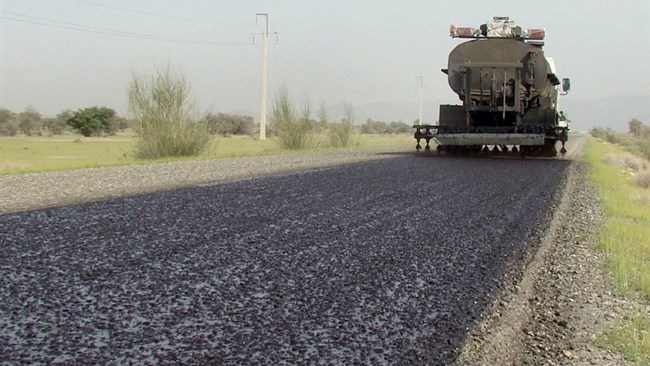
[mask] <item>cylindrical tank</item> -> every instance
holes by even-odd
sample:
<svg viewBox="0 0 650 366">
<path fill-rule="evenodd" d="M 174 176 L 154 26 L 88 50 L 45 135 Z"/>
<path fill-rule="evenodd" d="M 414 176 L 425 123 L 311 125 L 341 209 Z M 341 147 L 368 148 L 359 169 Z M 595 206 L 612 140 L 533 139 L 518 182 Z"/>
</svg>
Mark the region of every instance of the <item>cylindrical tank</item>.
<svg viewBox="0 0 650 366">
<path fill-rule="evenodd" d="M 481 77 L 472 74 L 472 95 L 476 94 L 481 89 L 489 91 L 491 85 L 504 85 L 504 72 L 509 68 L 505 66 L 499 67 L 498 64 L 506 65 L 521 64 L 521 84 L 529 90 L 540 90 L 544 87 L 548 74 L 553 72 L 544 55 L 541 46 L 527 43 L 520 39 L 512 38 L 482 38 L 462 43 L 454 48 L 449 55 L 448 62 L 448 82 L 453 91 L 462 97 L 464 93 L 464 65 L 470 64 L 481 65 Z M 512 67 L 510 73 L 505 72 L 505 78 L 514 78 L 512 74 Z M 493 68 L 483 65 L 495 65 Z M 489 98 L 489 93 L 487 92 L 485 98 Z"/>
</svg>

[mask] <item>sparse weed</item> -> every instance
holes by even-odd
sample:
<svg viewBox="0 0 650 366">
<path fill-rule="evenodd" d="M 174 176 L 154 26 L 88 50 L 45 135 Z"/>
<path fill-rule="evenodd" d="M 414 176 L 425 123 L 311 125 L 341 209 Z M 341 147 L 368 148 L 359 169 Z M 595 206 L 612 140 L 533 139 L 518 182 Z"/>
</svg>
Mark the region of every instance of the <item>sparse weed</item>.
<svg viewBox="0 0 650 366">
<path fill-rule="evenodd" d="M 271 118 L 271 125 L 273 133 L 277 136 L 280 146 L 285 149 L 296 150 L 315 147 L 316 143 L 314 132 L 314 126 L 310 118 L 310 106 L 308 102 L 304 103 L 302 110 L 298 111 L 289 97 L 288 89 L 284 86 L 278 93 L 273 104 Z"/>
<path fill-rule="evenodd" d="M 650 366 L 650 318 L 646 315 L 639 314 L 623 321 L 619 325 L 615 330 L 609 332 L 598 340 L 598 344 L 603 347 L 615 350 L 620 352 L 629 360 L 639 365 Z"/>
<path fill-rule="evenodd" d="M 621 148 L 610 144 L 605 144 L 590 137 L 585 156 L 592 168 L 591 179 L 597 184 L 603 208 L 607 216 L 607 221 L 600 232 L 599 248 L 607 253 L 607 266 L 616 279 L 620 290 L 623 294 L 632 292 L 641 294 L 646 300 L 650 300 L 650 205 L 646 205 L 641 202 L 641 197 L 647 197 L 647 189 L 633 183 L 634 180 L 648 173 L 644 166 L 647 162 L 641 163 L 622 152 Z M 621 352 L 629 359 L 643 365 L 650 363 L 650 317 L 645 313 L 606 333 L 601 345 Z M 634 178 L 627 174 L 621 174 L 621 169 L 637 169 Z"/>
</svg>

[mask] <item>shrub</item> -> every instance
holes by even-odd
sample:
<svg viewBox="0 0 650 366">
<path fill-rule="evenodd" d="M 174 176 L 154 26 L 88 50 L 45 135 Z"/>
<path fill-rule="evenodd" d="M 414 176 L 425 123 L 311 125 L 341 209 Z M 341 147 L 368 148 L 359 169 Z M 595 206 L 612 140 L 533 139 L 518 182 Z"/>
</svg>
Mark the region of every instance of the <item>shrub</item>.
<svg viewBox="0 0 650 366">
<path fill-rule="evenodd" d="M 285 149 L 302 149 L 315 146 L 314 129 L 313 122 L 309 119 L 310 113 L 310 107 L 308 102 L 304 103 L 302 110 L 298 111 L 289 98 L 288 89 L 284 86 L 278 93 L 273 103 L 271 118 L 271 125 L 273 132 L 278 138 L 280 146 Z"/>
<path fill-rule="evenodd" d="M 27 119 L 20 121 L 19 126 L 20 131 L 26 135 L 27 136 L 32 136 L 35 131 L 39 129 L 38 128 L 35 122 L 31 120 Z"/>
<path fill-rule="evenodd" d="M 370 120 L 372 119 L 367 119 L 366 123 L 362 124 L 360 127 L 361 133 L 366 134 L 379 134 L 383 133 L 387 130 L 387 126 L 385 122 Z"/>
<path fill-rule="evenodd" d="M 344 119 L 339 123 L 335 123 L 331 124 L 328 133 L 329 142 L 332 147 L 348 147 L 353 144 L 354 124 L 353 126 L 354 118 L 354 114 L 352 106 L 349 102 L 344 103 Z"/>
<path fill-rule="evenodd" d="M 602 160 L 606 163 L 626 170 L 632 173 L 633 175 L 632 181 L 638 186 L 644 188 L 650 188 L 650 162 L 640 157 L 630 153 L 624 152 L 626 153 L 610 153 L 604 156 Z"/>
<path fill-rule="evenodd" d="M 208 148 L 212 139 L 204 119 L 200 117 L 194 102 L 190 98 L 190 86 L 184 76 L 175 73 L 169 67 L 159 70 L 149 77 L 134 75 L 129 88 L 128 100 L 129 108 L 138 124 L 138 140 L 136 144 L 135 157 L 149 159 L 176 156 L 197 156 Z"/>
<path fill-rule="evenodd" d="M 637 172 L 642 171 L 648 169 L 648 162 L 642 158 L 630 153 L 611 153 L 604 156 L 603 159 L 604 162 L 624 169 L 628 169 L 633 172 Z"/>
<path fill-rule="evenodd" d="M 610 128 L 603 129 L 603 128 L 598 127 L 594 127 L 590 132 L 591 135 L 595 137 L 606 141 L 612 143 L 616 143 L 616 136 L 614 131 Z"/>
<path fill-rule="evenodd" d="M 640 140 L 638 143 L 639 150 L 639 154 L 645 158 L 649 160 L 650 160 L 650 140 Z"/>
<path fill-rule="evenodd" d="M 364 124 L 360 126 L 361 133 L 366 134 L 392 134 L 411 133 L 412 127 L 403 122 L 395 122 L 395 121 L 388 123 L 380 121 L 375 121 L 369 118 Z"/>
<path fill-rule="evenodd" d="M 335 147 L 348 147 L 353 145 L 353 138 L 354 128 L 351 122 L 343 121 L 339 123 L 331 123 L 327 134 L 329 140 L 330 146 Z"/>
<path fill-rule="evenodd" d="M 42 120 L 43 127 L 47 129 L 51 135 L 59 135 L 63 134 L 63 133 L 67 127 L 67 123 L 66 120 L 62 120 L 58 118 L 46 118 Z"/>
<path fill-rule="evenodd" d="M 413 128 L 409 125 L 405 123 L 400 121 L 401 122 L 392 122 L 389 124 L 389 128 L 388 133 L 394 134 L 405 133 L 410 133 L 412 129 Z"/>
<path fill-rule="evenodd" d="M 650 188 L 650 171 L 646 170 L 638 173 L 634 176 L 633 181 L 637 186 L 644 188 Z"/>
<path fill-rule="evenodd" d="M 16 117 L 15 113 L 9 110 L 4 108 L 0 108 L 0 125 L 14 121 Z"/>
<path fill-rule="evenodd" d="M 17 133 L 17 129 L 13 123 L 8 122 L 6 123 L 0 123 L 0 136 L 15 136 Z"/>
<path fill-rule="evenodd" d="M 211 113 L 206 116 L 206 120 L 210 133 L 224 136 L 237 135 L 252 135 L 255 130 L 255 123 L 252 116 L 232 115 L 223 113 L 213 114 Z"/>
</svg>

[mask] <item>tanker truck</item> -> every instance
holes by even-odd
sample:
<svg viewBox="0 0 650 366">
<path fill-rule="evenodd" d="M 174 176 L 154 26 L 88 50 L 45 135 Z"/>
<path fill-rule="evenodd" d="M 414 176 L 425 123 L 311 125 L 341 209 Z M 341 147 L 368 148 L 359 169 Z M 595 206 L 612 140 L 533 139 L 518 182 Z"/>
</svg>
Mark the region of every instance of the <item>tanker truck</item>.
<svg viewBox="0 0 650 366">
<path fill-rule="evenodd" d="M 417 142 L 416 149 L 421 150 L 421 140 L 426 141 L 425 150 L 430 150 L 430 141 L 435 140 L 437 152 L 449 154 L 517 154 L 522 156 L 556 156 L 558 152 L 563 155 L 566 151 L 564 144 L 568 138 L 568 123 L 560 120 L 559 95 L 567 94 L 570 88 L 570 79 L 564 78 L 561 82 L 557 75 L 553 59 L 546 57 L 543 52 L 545 29 L 523 29 L 508 17 L 496 17 L 477 28 L 450 26 L 450 37 L 468 40 L 455 47 L 449 54 L 447 68 L 441 71 L 447 75 L 449 85 L 463 103 L 456 105 L 440 105 L 438 124 L 416 124 L 414 136 Z"/>
</svg>

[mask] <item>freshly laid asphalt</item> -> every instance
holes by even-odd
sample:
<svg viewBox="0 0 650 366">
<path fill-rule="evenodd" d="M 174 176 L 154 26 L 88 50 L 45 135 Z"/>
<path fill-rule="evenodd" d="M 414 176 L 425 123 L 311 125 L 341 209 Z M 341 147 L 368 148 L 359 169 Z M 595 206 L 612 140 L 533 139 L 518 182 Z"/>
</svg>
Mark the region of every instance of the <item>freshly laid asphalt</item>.
<svg viewBox="0 0 650 366">
<path fill-rule="evenodd" d="M 150 364 L 284 365 L 309 364 L 447 364 L 453 361 L 467 333 L 506 282 L 513 282 L 538 242 L 571 161 L 551 160 L 444 158 L 389 154 L 378 160 L 315 169 L 89 203 L 0 215 L 0 364 Z"/>
</svg>

